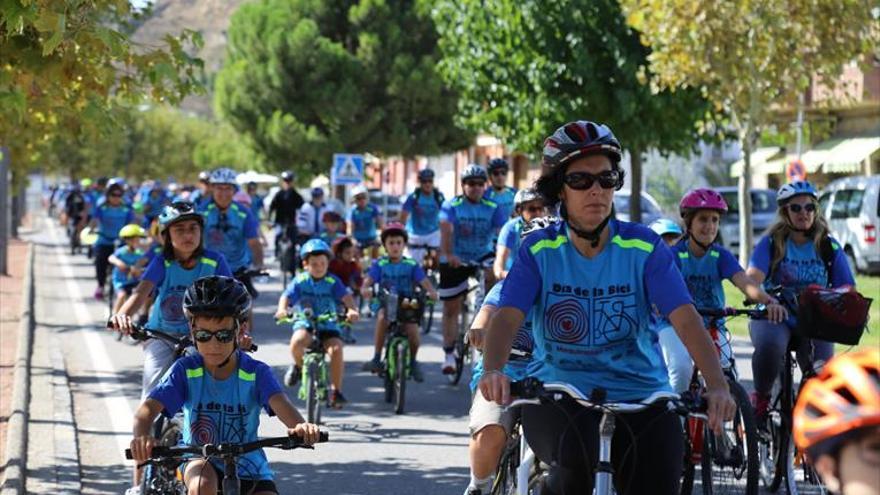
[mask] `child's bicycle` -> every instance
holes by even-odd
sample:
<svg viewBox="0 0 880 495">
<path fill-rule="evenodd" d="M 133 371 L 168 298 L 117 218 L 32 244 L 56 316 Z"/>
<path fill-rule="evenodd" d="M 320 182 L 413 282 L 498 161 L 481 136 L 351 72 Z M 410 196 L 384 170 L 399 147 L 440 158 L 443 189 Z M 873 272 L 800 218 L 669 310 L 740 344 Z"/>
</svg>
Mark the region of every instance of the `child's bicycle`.
<svg viewBox="0 0 880 495">
<path fill-rule="evenodd" d="M 238 476 L 237 461 L 240 456 L 262 448 L 277 448 L 283 450 L 289 450 L 299 448 L 314 449 L 304 444 L 299 438 L 290 436 L 280 437 L 268 438 L 246 443 L 230 443 L 208 444 L 201 446 L 173 446 L 157 445 L 152 448 L 150 459 L 140 465 L 148 470 L 152 468 L 158 471 L 171 471 L 176 473 L 178 468 L 182 463 L 196 458 L 211 459 L 221 459 L 224 465 L 224 474 L 218 494 L 229 495 L 241 495 L 241 481 Z M 141 495 L 154 494 L 183 494 L 188 493 L 181 479 L 175 477 L 159 490 L 142 491 Z M 329 434 L 323 430 L 320 434 L 319 443 L 329 441 Z M 127 459 L 132 459 L 132 453 L 130 449 L 126 449 L 125 454 Z"/>
<path fill-rule="evenodd" d="M 329 407 L 329 368 L 323 343 L 318 335 L 319 324 L 337 320 L 337 316 L 334 312 L 317 315 L 308 307 L 296 314 L 291 314 L 286 318 L 277 320 L 276 324 L 284 324 L 291 323 L 297 319 L 306 319 L 313 334 L 312 342 L 306 350 L 303 359 L 302 373 L 298 395 L 299 399 L 305 401 L 308 423 L 320 424 L 322 403 Z"/>
<path fill-rule="evenodd" d="M 422 304 L 421 298 L 401 298 L 397 293 L 381 287 L 378 291 L 374 305 L 385 307 L 388 326 L 385 338 L 384 353 L 380 375 L 384 383 L 385 401 L 394 404 L 394 410 L 396 414 L 404 413 L 406 385 L 407 380 L 411 378 L 411 368 L 412 354 L 410 345 L 404 325 L 410 323 L 419 323 Z"/>
</svg>

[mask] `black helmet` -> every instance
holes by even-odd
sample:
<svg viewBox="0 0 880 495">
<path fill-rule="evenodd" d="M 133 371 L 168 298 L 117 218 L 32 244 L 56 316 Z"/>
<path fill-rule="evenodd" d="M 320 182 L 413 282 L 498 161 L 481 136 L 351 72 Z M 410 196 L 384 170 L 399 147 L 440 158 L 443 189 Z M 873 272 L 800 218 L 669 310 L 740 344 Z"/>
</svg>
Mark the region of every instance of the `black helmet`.
<svg viewBox="0 0 880 495">
<path fill-rule="evenodd" d="M 418 181 L 430 181 L 435 178 L 435 174 L 433 170 L 429 168 L 419 170 L 418 175 Z"/>
<path fill-rule="evenodd" d="M 242 282 L 230 277 L 214 275 L 200 278 L 187 288 L 183 298 L 183 309 L 186 316 L 191 319 L 197 316 L 225 317 L 230 316 L 240 321 L 247 318 L 252 304 L 250 295 Z"/>
<path fill-rule="evenodd" d="M 281 179 L 286 182 L 289 182 L 295 179 L 295 174 L 291 171 L 283 171 L 280 175 Z"/>
<path fill-rule="evenodd" d="M 487 167 L 490 173 L 497 169 L 509 170 L 509 165 L 507 161 L 502 158 L 494 158 L 488 162 Z"/>
</svg>

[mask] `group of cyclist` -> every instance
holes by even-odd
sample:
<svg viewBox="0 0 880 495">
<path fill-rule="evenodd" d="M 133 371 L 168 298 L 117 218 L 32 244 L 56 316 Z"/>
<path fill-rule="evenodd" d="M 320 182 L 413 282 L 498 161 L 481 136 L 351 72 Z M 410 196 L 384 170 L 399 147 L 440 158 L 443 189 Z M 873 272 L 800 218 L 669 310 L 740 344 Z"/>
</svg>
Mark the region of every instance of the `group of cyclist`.
<svg viewBox="0 0 880 495">
<path fill-rule="evenodd" d="M 293 188 L 293 174 L 285 172 L 269 210 L 276 219 L 276 258 L 279 238 L 295 240 L 300 268 L 277 302 L 276 319 L 293 315 L 292 362 L 282 381 L 291 387 L 301 378 L 303 353 L 314 338 L 320 339 L 330 358 L 330 404 L 342 408 L 343 337 L 336 314 L 352 323 L 361 316 L 354 295 L 372 299 L 374 286 L 412 297 L 417 290 L 442 301 L 443 374 L 454 373 L 460 312 L 472 278 L 478 278 L 487 292 L 467 334 L 471 344 L 482 352 L 472 372 L 473 399 L 469 416 L 471 476 L 465 494 L 490 494 L 498 461 L 515 420 L 521 423 L 528 444 L 548 469 L 542 494 L 591 492 L 594 472 L 585 468 L 598 458 L 600 411 L 586 410 L 569 398 L 511 409 L 510 383 L 528 377 L 571 384 L 586 395 L 599 390 L 607 402 L 641 401 L 659 392 L 684 392 L 695 364 L 704 378 L 709 428 L 719 432 L 736 408 L 721 366 L 733 356 L 729 345 L 717 351 L 697 308 L 720 309 L 726 305 L 722 284 L 727 279 L 751 300 L 766 306 L 767 319 L 750 322 L 754 387 L 751 404 L 759 422 L 766 420 L 770 392 L 792 335 L 787 308 L 767 293 L 771 287 L 853 286 L 854 279 L 844 255 L 817 208 L 817 191 L 809 182 L 788 183 L 777 192 L 778 220 L 758 243 L 746 270 L 716 239 L 721 218 L 729 209 L 722 196 L 710 189 L 691 190 L 680 201 L 681 223 L 661 219 L 648 227 L 615 219 L 613 196 L 625 183 L 621 145 L 607 125 L 575 120 L 559 128 L 544 141 L 542 173 L 533 188 L 517 191 L 506 185 L 509 166 L 502 158 L 467 166 L 460 175 L 462 194 L 447 200 L 435 186 L 432 169 L 418 173 L 419 186 L 404 201 L 399 221 L 386 223 L 362 186 L 351 191 L 354 202 L 344 216 L 324 202 L 322 189 L 313 189 L 308 203 Z M 76 187 L 64 199 L 68 217 L 97 226 L 95 253 L 99 297 L 108 263 L 117 268 L 125 295 L 110 321 L 117 330 L 130 333 L 136 313 L 152 299 L 148 327 L 194 336 L 211 380 L 221 380 L 250 360 L 237 350 L 251 346 L 251 301 L 257 295 L 245 272 L 264 267 L 256 201 L 237 201 L 240 191 L 234 171 L 222 168 L 200 177 L 203 186 L 183 198 L 167 198 L 150 224 L 155 244 L 143 252 L 135 241 L 147 233 L 133 222 L 136 207 L 126 205 L 124 183 L 107 181 L 102 198 L 79 201 Z M 880 438 L 880 354 L 871 352 L 837 357 L 804 390 L 794 433 L 798 446 L 808 452 L 819 472 L 844 492 L 849 480 L 864 476 L 842 467 L 854 454 L 864 465 L 877 467 Z M 685 446 L 680 416 L 668 407 L 656 406 L 617 419 L 627 427 L 613 438 L 611 456 L 617 493 L 678 493 Z M 172 358 L 168 345 L 152 339 L 145 346 L 142 419 L 179 409 L 187 397 L 169 388 L 187 388 L 190 369 L 158 376 Z M 798 358 L 819 369 L 833 357 L 833 343 L 802 338 Z M 375 354 L 362 369 L 378 373 L 389 308 L 377 310 L 374 336 Z M 424 380 L 417 357 L 419 329 L 411 323 L 404 329 L 410 342 L 412 378 Z M 193 292 L 202 280 L 229 293 L 246 288 L 235 308 L 209 289 Z M 270 395 L 257 391 L 256 407 L 270 403 L 277 384 L 258 378 Z M 141 459 L 149 455 L 150 436 L 141 429 L 135 441 Z M 147 191 L 143 216 L 159 207 L 153 187 Z M 440 284 L 435 288 L 422 267 L 436 267 Z M 297 412 L 281 418 L 291 428 L 303 423 Z M 193 311 L 196 292 L 205 307 L 218 313 Z M 335 316 L 322 320 L 309 317 L 302 309 Z M 234 322 L 234 338 L 226 340 L 227 323 Z M 229 344 L 232 350 L 202 350 Z M 313 424 L 296 430 L 312 432 Z"/>
</svg>

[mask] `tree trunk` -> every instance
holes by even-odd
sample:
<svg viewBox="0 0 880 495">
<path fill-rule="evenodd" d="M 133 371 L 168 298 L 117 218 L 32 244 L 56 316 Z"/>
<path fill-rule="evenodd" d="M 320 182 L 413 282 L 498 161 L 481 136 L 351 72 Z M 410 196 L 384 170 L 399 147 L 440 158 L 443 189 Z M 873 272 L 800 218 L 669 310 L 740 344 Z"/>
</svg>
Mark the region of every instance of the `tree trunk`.
<svg viewBox="0 0 880 495">
<path fill-rule="evenodd" d="M 752 137 L 751 126 L 747 124 L 746 128 L 745 137 L 742 141 L 743 145 L 744 165 L 743 170 L 738 182 L 739 226 L 739 259 L 741 267 L 747 267 L 750 257 L 753 245 L 752 224 L 752 209 L 750 193 L 751 187 L 751 154 L 753 147 L 753 141 Z"/>
<path fill-rule="evenodd" d="M 642 178 L 642 150 L 639 148 L 631 148 L 631 168 L 630 191 L 630 200 L 629 209 L 630 221 L 636 223 L 641 223 L 642 219 L 641 213 L 642 211 L 641 204 Z"/>
</svg>

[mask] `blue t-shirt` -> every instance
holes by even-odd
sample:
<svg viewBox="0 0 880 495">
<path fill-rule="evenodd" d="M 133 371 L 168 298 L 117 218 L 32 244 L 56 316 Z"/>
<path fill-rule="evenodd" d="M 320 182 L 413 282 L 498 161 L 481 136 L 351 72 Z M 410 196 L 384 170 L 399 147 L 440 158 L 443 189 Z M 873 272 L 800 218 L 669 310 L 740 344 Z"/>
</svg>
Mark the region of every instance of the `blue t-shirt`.
<svg viewBox="0 0 880 495">
<path fill-rule="evenodd" d="M 392 261 L 388 256 L 383 256 L 373 262 L 367 272 L 374 282 L 385 288 L 396 290 L 399 295 L 409 297 L 413 296 L 415 286 L 425 279 L 426 276 L 422 268 L 414 259 L 404 256 L 396 262 Z"/>
<path fill-rule="evenodd" d="M 712 244 L 707 252 L 702 257 L 696 257 L 688 250 L 688 240 L 684 238 L 671 248 L 678 267 L 681 272 L 696 307 L 710 309 L 723 309 L 726 304 L 722 282 L 726 279 L 730 280 L 735 274 L 743 270 L 734 256 L 725 248 L 717 244 Z M 708 325 L 710 318 L 704 318 L 704 322 Z"/>
<path fill-rule="evenodd" d="M 342 232 L 337 232 L 331 235 L 329 232 L 324 231 L 317 237 L 326 242 L 331 247 L 335 241 L 345 236 Z"/>
<path fill-rule="evenodd" d="M 164 406 L 163 414 L 170 418 L 182 409 L 184 417 L 181 445 L 199 446 L 224 442 L 241 443 L 256 441 L 261 407 L 271 416 L 275 414 L 269 406 L 269 398 L 283 391 L 269 366 L 238 351 L 238 369 L 226 380 L 216 380 L 204 369 L 202 355 L 196 354 L 182 358 L 175 362 L 157 386 L 147 396 L 159 402 Z M 240 479 L 257 480 L 271 480 L 273 475 L 264 452 L 260 449 L 241 456 L 237 464 Z M 212 458 L 211 463 L 223 472 L 222 461 Z"/>
<path fill-rule="evenodd" d="M 529 311 L 518 331 L 513 342 L 512 349 L 531 355 L 534 350 L 535 342 L 532 334 L 533 314 Z M 527 369 L 530 362 L 530 358 L 522 358 L 516 359 L 510 358 L 502 370 L 512 381 L 519 381 L 527 376 Z M 487 294 L 483 302 L 483 306 L 489 305 L 498 307 L 500 303 L 500 294 L 505 280 L 501 280 L 493 286 Z M 479 381 L 483 373 L 483 360 L 482 352 L 474 365 L 472 372 L 472 379 L 470 385 L 472 392 L 475 392 Z"/>
<path fill-rule="evenodd" d="M 165 205 L 170 204 L 166 193 L 164 190 L 160 190 L 154 194 L 151 190 L 146 196 L 142 196 L 142 202 L 144 206 L 144 214 L 146 218 L 151 220 L 159 215 L 162 211 Z"/>
<path fill-rule="evenodd" d="M 126 244 L 116 250 L 113 254 L 131 268 L 144 256 L 144 251 L 140 249 L 131 250 Z M 118 290 L 126 285 L 137 283 L 139 278 L 133 277 L 130 270 L 124 273 L 114 266 L 112 274 L 112 280 L 114 288 Z"/>
<path fill-rule="evenodd" d="M 205 218 L 205 246 L 223 254 L 233 272 L 248 266 L 251 261 L 251 253 L 248 244 L 249 240 L 258 238 L 257 221 L 249 208 L 236 202 L 232 202 L 226 211 L 222 213 L 212 199 L 201 211 Z"/>
<path fill-rule="evenodd" d="M 143 253 L 143 257 L 146 261 L 144 266 L 148 266 L 156 256 L 161 256 L 164 249 L 162 245 L 157 242 L 153 242 Z"/>
<path fill-rule="evenodd" d="M 658 391 L 670 391 L 668 376 L 651 322 L 650 313 L 655 305 L 663 316 L 691 301 L 687 288 L 668 248 L 658 235 L 643 225 L 611 220 L 609 226 L 609 241 L 592 260 L 580 254 L 570 240 L 566 224 L 550 226 L 526 237 L 502 289 L 500 307 L 517 307 L 524 315 L 533 310 L 533 331 L 535 351 L 527 373 L 544 381 L 560 381 L 570 383 L 589 396 L 593 389 L 602 387 L 611 401 L 641 400 Z"/>
<path fill-rule="evenodd" d="M 348 292 L 346 288 L 337 277 L 327 274 L 319 279 L 315 279 L 307 272 L 303 272 L 293 279 L 283 293 L 288 299 L 288 306 L 298 305 L 303 308 L 307 307 L 311 308 L 315 315 L 336 315 L 337 305 Z M 339 331 L 337 321 L 333 318 L 320 324 L 317 330 L 322 331 Z M 309 326 L 307 321 L 298 319 L 294 323 L 294 328 L 301 328 Z"/>
<path fill-rule="evenodd" d="M 255 219 L 259 220 L 261 217 L 264 204 L 264 198 L 258 194 L 250 195 L 251 201 L 251 210 L 253 214 Z"/>
<path fill-rule="evenodd" d="M 464 196 L 459 196 L 444 202 L 440 215 L 440 221 L 452 224 L 454 231 L 453 254 L 465 262 L 475 261 L 489 253 L 494 253 L 492 242 L 498 229 L 503 226 L 506 219 L 495 203 L 484 198 L 474 204 Z"/>
<path fill-rule="evenodd" d="M 507 221 L 501 229 L 498 240 L 499 245 L 503 245 L 510 250 L 510 254 L 507 259 L 504 269 L 509 271 L 512 265 L 521 242 L 522 229 L 524 224 L 522 217 L 516 217 Z"/>
<path fill-rule="evenodd" d="M 376 220 L 380 215 L 378 208 L 374 205 L 368 203 L 362 210 L 355 205 L 351 207 L 348 212 L 346 220 L 353 223 L 353 233 L 356 240 L 361 241 L 372 241 L 377 237 L 376 226 Z"/>
<path fill-rule="evenodd" d="M 812 241 L 799 245 L 790 239 L 786 239 L 785 257 L 779 262 L 773 274 L 764 281 L 763 286 L 768 289 L 778 285 L 800 290 L 811 284 L 817 284 L 823 286 L 829 286 L 829 275 L 831 287 L 839 287 L 843 285 L 856 285 L 844 253 L 837 241 L 831 238 L 834 254 L 830 274 L 826 273 L 826 269 L 820 255 Z M 762 271 L 765 275 L 769 274 L 772 255 L 770 251 L 770 236 L 765 236 L 760 240 L 752 254 L 750 261 L 750 267 L 754 267 Z"/>
<path fill-rule="evenodd" d="M 214 275 L 225 276 L 233 276 L 222 254 L 206 249 L 194 267 L 190 269 L 185 269 L 175 260 L 167 260 L 162 256 L 156 256 L 147 267 L 142 279 L 153 283 L 157 290 L 156 302 L 152 306 L 147 326 L 150 328 L 170 332 L 185 333 L 189 332 L 189 324 L 183 312 L 183 296 L 187 288 L 198 278 Z"/>
<path fill-rule="evenodd" d="M 420 190 L 422 189 L 418 189 L 408 196 L 402 206 L 402 210 L 406 211 L 410 214 L 407 220 L 407 230 L 410 234 L 419 235 L 427 235 L 437 231 L 439 228 L 439 218 L 441 206 L 445 200 L 442 194 L 438 191 L 427 194 Z"/>
<path fill-rule="evenodd" d="M 105 203 L 95 209 L 93 213 L 93 218 L 97 220 L 99 224 L 98 229 L 98 237 L 95 244 L 104 246 L 113 245 L 118 238 L 119 231 L 126 225 L 133 222 L 134 218 L 134 213 L 132 208 L 124 204 L 115 207 Z"/>
<path fill-rule="evenodd" d="M 506 185 L 501 191 L 497 191 L 490 183 L 489 186 L 484 193 L 484 198 L 496 203 L 501 211 L 504 219 L 507 220 L 513 213 L 515 208 L 514 201 L 517 190 Z"/>
</svg>

